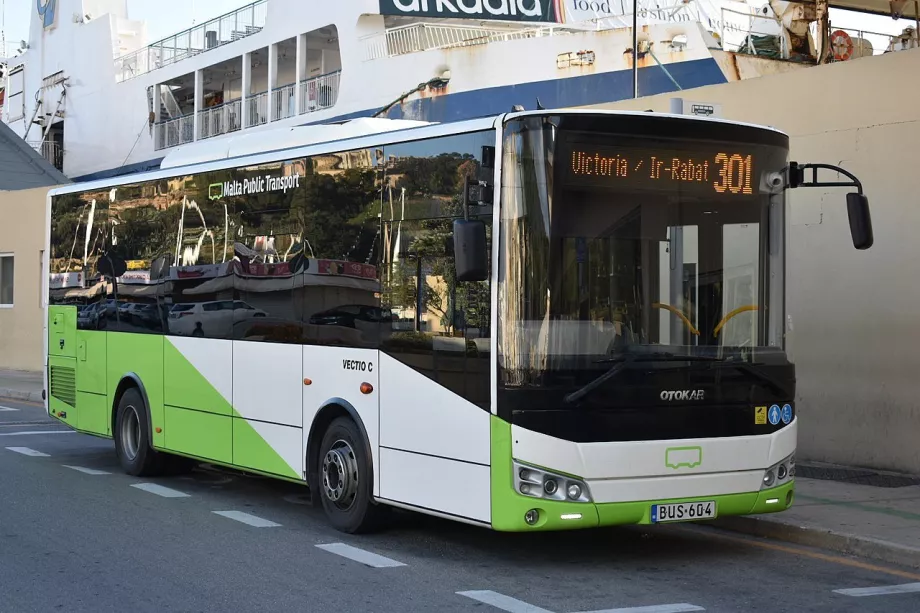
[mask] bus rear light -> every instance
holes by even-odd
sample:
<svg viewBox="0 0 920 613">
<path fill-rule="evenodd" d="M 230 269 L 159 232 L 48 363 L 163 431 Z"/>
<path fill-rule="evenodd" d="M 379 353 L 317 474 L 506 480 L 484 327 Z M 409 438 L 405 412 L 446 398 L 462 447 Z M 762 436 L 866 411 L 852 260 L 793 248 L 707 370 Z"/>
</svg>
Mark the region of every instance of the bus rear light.
<svg viewBox="0 0 920 613">
<path fill-rule="evenodd" d="M 373 386 L 369 383 L 365 382 L 361 384 L 360 389 L 361 393 L 367 395 L 373 392 Z"/>
<path fill-rule="evenodd" d="M 592 501 L 587 485 L 581 480 L 529 466 L 513 461 L 515 489 L 523 495 L 530 497 L 560 501 L 588 503 Z"/>
</svg>

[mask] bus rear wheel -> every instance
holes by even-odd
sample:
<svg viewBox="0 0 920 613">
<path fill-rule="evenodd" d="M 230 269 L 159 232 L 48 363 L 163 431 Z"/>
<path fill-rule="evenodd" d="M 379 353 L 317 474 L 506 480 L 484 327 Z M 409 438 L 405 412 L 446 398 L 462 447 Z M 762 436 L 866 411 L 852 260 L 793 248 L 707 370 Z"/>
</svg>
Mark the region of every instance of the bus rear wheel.
<svg viewBox="0 0 920 613">
<path fill-rule="evenodd" d="M 165 459 L 150 446 L 149 422 L 146 404 L 138 389 L 132 387 L 125 391 L 120 400 L 116 412 L 114 435 L 116 451 L 123 470 L 133 476 L 152 476 L 164 473 Z"/>
<path fill-rule="evenodd" d="M 381 527 L 387 509 L 372 500 L 372 464 L 363 438 L 355 423 L 350 418 L 340 417 L 333 420 L 323 436 L 319 452 L 319 466 L 318 493 L 329 521 L 338 530 L 348 533 L 360 533 L 373 531 Z"/>
</svg>

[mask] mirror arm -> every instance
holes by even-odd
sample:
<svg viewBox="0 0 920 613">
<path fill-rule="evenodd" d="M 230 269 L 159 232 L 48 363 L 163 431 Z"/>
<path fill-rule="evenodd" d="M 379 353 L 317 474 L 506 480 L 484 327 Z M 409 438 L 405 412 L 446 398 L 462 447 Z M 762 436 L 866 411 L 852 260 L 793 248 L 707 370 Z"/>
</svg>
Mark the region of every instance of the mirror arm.
<svg viewBox="0 0 920 613">
<path fill-rule="evenodd" d="M 863 194 L 863 188 L 861 183 L 856 176 L 841 167 L 825 164 L 800 164 L 796 162 L 790 162 L 787 179 L 789 188 L 793 189 L 801 187 L 856 187 L 858 194 Z M 820 169 L 832 170 L 845 176 L 852 181 L 847 182 L 819 182 L 817 178 L 817 171 Z M 810 181 L 805 178 L 805 170 L 812 170 L 812 176 Z"/>
</svg>

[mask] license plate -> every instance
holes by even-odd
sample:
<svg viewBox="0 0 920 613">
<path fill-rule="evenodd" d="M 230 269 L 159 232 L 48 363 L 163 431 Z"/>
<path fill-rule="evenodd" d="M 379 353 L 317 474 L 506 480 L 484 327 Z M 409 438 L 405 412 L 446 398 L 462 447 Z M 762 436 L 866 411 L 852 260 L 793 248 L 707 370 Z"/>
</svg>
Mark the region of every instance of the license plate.
<svg viewBox="0 0 920 613">
<path fill-rule="evenodd" d="M 694 502 L 670 504 L 660 504 L 652 505 L 651 510 L 651 523 L 657 523 L 687 521 L 703 519 L 711 519 L 716 517 L 716 501 L 701 501 L 699 502 Z"/>
</svg>

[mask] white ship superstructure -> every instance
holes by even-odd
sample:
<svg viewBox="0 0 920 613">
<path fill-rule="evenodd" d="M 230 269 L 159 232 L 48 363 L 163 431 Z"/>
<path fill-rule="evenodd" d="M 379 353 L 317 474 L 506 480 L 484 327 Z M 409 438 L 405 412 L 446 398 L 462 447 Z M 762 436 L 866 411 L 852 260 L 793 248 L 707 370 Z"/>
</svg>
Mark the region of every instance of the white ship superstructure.
<svg viewBox="0 0 920 613">
<path fill-rule="evenodd" d="M 30 37 L 21 53 L 7 60 L 2 119 L 76 181 L 156 168 L 163 157 L 180 146 L 242 133 L 374 116 L 437 122 L 459 120 L 511 110 L 512 106 L 576 107 L 633 97 L 632 2 L 604 0 L 261 0 L 152 44 L 147 44 L 145 23 L 129 19 L 125 0 L 35 0 Z M 764 4 L 732 0 L 644 0 L 638 3 L 638 85 L 642 96 L 807 67 L 834 57 L 844 59 L 874 53 L 859 36 L 848 37 L 840 53 L 816 32 L 827 32 L 822 6 L 778 1 Z M 916 46 L 915 34 L 902 45 Z"/>
</svg>

